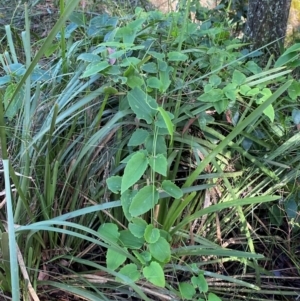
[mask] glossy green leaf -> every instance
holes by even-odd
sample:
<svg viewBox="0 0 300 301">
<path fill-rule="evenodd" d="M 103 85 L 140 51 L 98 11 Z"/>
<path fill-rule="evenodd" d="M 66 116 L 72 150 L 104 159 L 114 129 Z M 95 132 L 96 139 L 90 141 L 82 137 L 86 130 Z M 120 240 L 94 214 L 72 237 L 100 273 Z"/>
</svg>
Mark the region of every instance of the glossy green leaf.
<svg viewBox="0 0 300 301">
<path fill-rule="evenodd" d="M 179 283 L 179 289 L 182 299 L 187 300 L 193 300 L 193 298 L 196 293 L 196 291 L 192 284 L 185 282 L 181 282 L 183 283 Z"/>
<path fill-rule="evenodd" d="M 157 261 L 161 262 L 166 263 L 170 260 L 171 256 L 170 244 L 167 242 L 165 238 L 161 237 L 159 237 L 157 241 L 154 243 L 149 244 L 149 250 L 151 254 Z"/>
<path fill-rule="evenodd" d="M 149 266 L 144 267 L 143 270 L 143 274 L 146 279 L 153 284 L 159 287 L 165 287 L 165 281 L 164 272 L 162 268 L 159 263 L 152 261 Z"/>
<path fill-rule="evenodd" d="M 136 115 L 138 119 L 143 119 L 149 124 L 153 123 L 153 119 L 156 114 L 157 104 L 155 100 L 149 95 L 144 92 L 144 91 L 137 87 L 136 86 L 133 90 L 128 93 L 128 101 L 131 108 Z"/>
<path fill-rule="evenodd" d="M 148 165 L 148 160 L 146 156 L 143 152 L 136 152 L 131 158 L 127 164 L 124 170 L 124 173 L 122 178 L 121 189 L 121 194 L 122 194 L 139 180 L 146 170 Z"/>
<path fill-rule="evenodd" d="M 149 136 L 149 132 L 147 130 L 141 129 L 137 129 L 132 135 L 128 143 L 129 146 L 139 146 L 143 144 L 148 136 Z"/>
<path fill-rule="evenodd" d="M 150 186 L 145 186 L 139 190 L 135 196 L 132 200 L 129 210 L 130 213 L 133 217 L 141 215 L 154 208 L 158 201 L 159 195 L 158 191 L 156 189 L 153 185 L 148 185 Z"/>
<path fill-rule="evenodd" d="M 107 268 L 114 270 L 115 270 L 125 262 L 127 258 L 125 255 L 121 254 L 118 252 L 109 248 L 107 251 L 106 256 L 106 262 Z"/>
<path fill-rule="evenodd" d="M 183 193 L 181 189 L 179 187 L 169 180 L 164 180 L 162 184 L 162 189 L 171 196 L 176 199 L 180 199 L 183 195 Z"/>
<path fill-rule="evenodd" d="M 147 243 L 148 243 L 152 244 L 157 242 L 160 237 L 160 233 L 159 229 L 155 228 L 154 227 L 152 224 L 148 224 L 144 232 L 144 237 Z"/>
<path fill-rule="evenodd" d="M 109 178 L 106 181 L 108 187 L 111 192 L 112 190 L 112 192 L 117 194 L 118 193 L 119 193 L 121 189 L 121 185 L 122 177 L 118 176 L 113 176 Z"/>
<path fill-rule="evenodd" d="M 153 171 L 160 174 L 164 176 L 167 176 L 167 165 L 168 163 L 166 158 L 163 154 L 159 154 L 155 156 L 151 156 L 149 159 L 149 164 Z"/>
</svg>

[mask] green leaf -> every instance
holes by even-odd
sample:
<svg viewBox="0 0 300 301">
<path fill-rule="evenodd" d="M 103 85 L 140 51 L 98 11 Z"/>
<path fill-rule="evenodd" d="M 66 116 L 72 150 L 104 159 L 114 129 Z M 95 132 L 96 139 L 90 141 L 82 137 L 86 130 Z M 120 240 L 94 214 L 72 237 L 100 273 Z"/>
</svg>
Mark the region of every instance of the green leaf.
<svg viewBox="0 0 300 301">
<path fill-rule="evenodd" d="M 131 281 L 128 282 L 135 282 L 139 280 L 141 275 L 140 276 L 140 272 L 137 270 L 137 266 L 135 264 L 131 263 L 132 264 L 128 264 L 121 268 L 119 272 L 121 274 L 128 277 Z M 120 281 L 124 281 L 117 277 L 115 278 Z"/>
<path fill-rule="evenodd" d="M 81 53 L 77 58 L 76 60 L 83 60 L 83 61 L 92 63 L 93 62 L 98 62 L 102 60 L 101 57 L 95 54 L 89 53 Z"/>
<path fill-rule="evenodd" d="M 103 62 L 96 63 L 92 63 L 89 65 L 88 65 L 86 69 L 80 78 L 84 78 L 89 77 L 98 73 L 104 70 L 110 66 L 110 64 L 106 61 L 101 61 Z"/>
<path fill-rule="evenodd" d="M 149 154 L 166 154 L 167 152 L 167 148 L 164 136 L 160 136 L 160 135 L 156 137 L 156 142 L 154 137 L 155 136 L 150 134 L 146 140 L 145 142 L 145 146 Z"/>
<path fill-rule="evenodd" d="M 219 101 L 214 103 L 214 107 L 216 110 L 218 114 L 220 114 L 224 112 L 228 107 L 228 99 L 223 99 Z"/>
<path fill-rule="evenodd" d="M 159 59 L 157 60 L 158 66 L 159 71 L 167 71 L 168 67 L 168 64 L 164 61 L 161 59 Z M 151 56 L 150 52 L 149 53 Z"/>
<path fill-rule="evenodd" d="M 118 240 L 120 235 L 117 225 L 113 223 L 105 223 L 101 225 L 98 230 L 99 236 L 106 242 L 110 244 L 111 243 L 116 243 Z"/>
<path fill-rule="evenodd" d="M 222 80 L 221 79 L 218 75 L 214 74 L 209 77 L 209 82 L 212 86 L 216 87 L 221 84 Z"/>
<path fill-rule="evenodd" d="M 115 65 L 110 66 L 105 72 L 105 75 L 120 75 L 121 73 L 120 67 Z"/>
<path fill-rule="evenodd" d="M 275 62 L 274 67 L 274 68 L 281 67 L 285 65 L 286 65 L 291 62 L 295 59 L 299 57 L 299 54 L 297 53 L 289 53 L 285 54 L 285 52 L 283 55 L 279 57 L 277 61 Z"/>
<path fill-rule="evenodd" d="M 295 200 L 295 198 L 296 197 L 292 196 L 285 201 L 284 204 L 287 216 L 290 219 L 295 219 L 298 215 L 298 205 Z"/>
<path fill-rule="evenodd" d="M 243 85 L 239 88 L 241 89 L 239 90 L 241 94 L 247 96 L 247 93 L 252 89 L 247 85 Z"/>
<path fill-rule="evenodd" d="M 172 238 L 169 232 L 165 230 L 161 229 L 160 230 L 160 236 L 164 238 L 169 242 L 171 242 Z"/>
<path fill-rule="evenodd" d="M 209 84 L 206 84 L 204 87 L 204 92 L 207 93 L 214 89 L 213 85 Z"/>
<path fill-rule="evenodd" d="M 173 68 L 169 66 L 168 66 L 166 71 L 160 71 L 159 74 L 160 81 L 162 82 L 162 88 L 160 90 L 161 93 L 166 92 L 171 83 L 170 77 L 169 73 L 174 70 L 173 69 Z"/>
<path fill-rule="evenodd" d="M 151 252 L 145 251 L 141 252 L 141 253 L 138 251 L 132 250 L 134 251 L 132 251 L 135 256 L 140 262 L 143 265 L 145 265 L 149 263 L 152 257 L 150 253 Z"/>
<path fill-rule="evenodd" d="M 174 52 L 170 52 L 167 54 L 169 62 L 170 61 L 186 61 L 188 58 L 188 56 L 180 52 L 178 52 L 172 51 Z"/>
<path fill-rule="evenodd" d="M 297 97 L 300 96 L 300 82 L 299 82 L 295 80 L 294 80 L 290 86 L 287 91 L 289 96 L 292 100 L 297 100 Z"/>
<path fill-rule="evenodd" d="M 270 120 L 273 124 L 275 116 L 275 112 L 274 109 L 272 105 L 269 105 L 263 112 Z"/>
<path fill-rule="evenodd" d="M 114 95 L 118 93 L 118 90 L 113 87 L 109 86 L 107 87 L 106 87 L 103 89 L 104 93 L 104 94 L 109 95 Z"/>
<path fill-rule="evenodd" d="M 127 78 L 127 82 L 126 82 L 127 84 L 131 89 L 138 88 L 144 85 L 144 83 L 143 79 L 139 76 L 132 75 Z"/>
<path fill-rule="evenodd" d="M 192 282 L 194 286 L 199 288 L 200 293 L 204 292 L 204 293 L 208 292 L 208 285 L 206 280 L 203 274 L 199 274 L 198 277 L 194 276 L 191 278 L 191 282 Z"/>
<path fill-rule="evenodd" d="M 171 255 L 170 245 L 166 240 L 166 239 L 162 237 L 158 237 L 160 238 L 154 243 L 149 244 L 149 250 L 151 254 L 156 260 L 160 262 L 165 263 L 169 262 Z"/>
<path fill-rule="evenodd" d="M 196 290 L 195 289 L 191 284 L 184 282 L 180 283 L 179 284 L 179 288 L 182 299 L 191 300 L 193 300 L 194 295 L 196 294 Z"/>
<path fill-rule="evenodd" d="M 144 143 L 146 139 L 149 135 L 149 132 L 143 129 L 137 129 L 132 135 L 128 143 L 128 146 L 139 146 Z"/>
<path fill-rule="evenodd" d="M 121 189 L 121 194 L 122 194 L 139 180 L 146 170 L 148 165 L 148 160 L 146 156 L 143 152 L 136 152 L 131 158 L 127 164 L 124 170 L 124 174 L 122 178 Z"/>
<path fill-rule="evenodd" d="M 223 95 L 223 91 L 220 89 L 213 89 L 208 92 L 203 94 L 199 97 L 197 99 L 203 102 L 212 103 L 216 102 L 222 99 Z"/>
<path fill-rule="evenodd" d="M 183 193 L 181 189 L 172 182 L 169 180 L 164 180 L 162 184 L 162 189 L 171 196 L 176 199 L 180 199 L 183 195 Z"/>
<path fill-rule="evenodd" d="M 156 156 L 151 156 L 149 159 L 149 164 L 154 172 L 158 173 L 164 176 L 167 176 L 167 165 L 168 163 L 166 158 L 163 154 L 159 154 Z"/>
<path fill-rule="evenodd" d="M 156 116 L 157 118 L 157 120 L 155 122 L 155 126 L 156 126 L 160 128 L 167 128 L 167 125 L 164 119 L 162 114 L 160 113 Z M 168 111 L 166 111 L 167 114 L 170 120 L 174 119 L 174 115 Z"/>
<path fill-rule="evenodd" d="M 283 210 L 279 208 L 278 204 L 273 204 L 269 210 L 269 214 L 270 222 L 271 224 L 275 224 L 278 228 L 279 227 L 282 225 L 284 219 L 284 215 Z"/>
<path fill-rule="evenodd" d="M 134 155 L 135 155 L 136 152 L 132 153 L 126 157 L 120 162 L 122 163 L 128 163 L 132 157 Z M 141 152 L 145 154 L 147 157 L 148 153 L 147 150 L 142 150 L 138 151 Z"/>
<path fill-rule="evenodd" d="M 137 190 L 132 190 L 134 191 L 128 190 L 121 195 L 121 203 L 123 212 L 127 220 L 130 221 L 132 218 L 131 214 L 129 212 L 129 208 L 131 204 L 133 197 L 137 194 Z"/>
<path fill-rule="evenodd" d="M 260 91 L 261 96 L 262 94 L 263 96 L 256 100 L 257 105 L 258 104 L 261 104 L 267 100 L 268 98 L 272 96 L 272 92 L 269 88 L 265 88 Z"/>
<path fill-rule="evenodd" d="M 224 92 L 226 97 L 233 101 L 237 100 L 236 99 L 237 92 L 236 85 L 232 83 L 227 84 L 223 89 L 223 93 Z"/>
<path fill-rule="evenodd" d="M 152 261 L 149 266 L 144 267 L 143 270 L 143 274 L 146 279 L 153 284 L 159 287 L 165 287 L 165 281 L 164 272 L 162 268 L 159 263 Z"/>
<path fill-rule="evenodd" d="M 24 96 L 24 92 L 23 87 L 15 96 L 13 100 L 12 98 L 15 92 L 17 85 L 17 84 L 12 83 L 7 86 L 5 92 L 3 101 L 5 110 L 5 117 L 6 117 L 11 121 L 18 113 L 22 106 L 22 104 Z"/>
<path fill-rule="evenodd" d="M 147 226 L 147 222 L 141 218 L 133 218 L 129 224 L 128 227 L 130 231 L 135 237 L 142 238 L 144 235 L 145 230 Z"/>
<path fill-rule="evenodd" d="M 262 69 L 253 61 L 248 61 L 245 66 L 246 68 L 254 74 L 258 74 L 262 72 Z"/>
<path fill-rule="evenodd" d="M 122 230 L 121 232 L 120 230 L 120 235 L 119 240 L 124 247 L 131 249 L 139 249 L 143 246 L 144 242 L 144 238 L 138 238 L 133 235 L 129 230 Z"/>
<path fill-rule="evenodd" d="M 160 90 L 162 86 L 162 83 L 158 78 L 154 77 L 150 77 L 145 81 L 147 82 L 147 86 L 149 86 L 151 88 L 158 89 Z"/>
<path fill-rule="evenodd" d="M 107 185 L 109 190 L 112 191 L 112 192 L 118 194 L 121 189 L 121 185 L 122 177 L 118 176 L 113 176 L 109 178 L 106 181 Z"/>
<path fill-rule="evenodd" d="M 147 94 L 139 88 L 135 87 L 133 90 L 128 93 L 128 101 L 131 108 L 136 115 L 138 119 L 143 119 L 149 124 L 151 124 L 156 113 L 157 108 L 157 104 L 155 100 L 149 95 Z"/>
<path fill-rule="evenodd" d="M 233 73 L 232 81 L 234 84 L 241 85 L 246 81 L 246 76 L 244 74 L 237 70 L 236 69 Z"/>
<path fill-rule="evenodd" d="M 144 237 L 147 243 L 148 243 L 152 244 L 157 242 L 160 237 L 160 233 L 159 229 L 155 228 L 154 227 L 152 224 L 148 224 L 146 228 L 144 233 Z"/>
<path fill-rule="evenodd" d="M 249 96 L 254 96 L 260 93 L 260 89 L 258 88 L 253 88 L 251 89 L 244 95 Z"/>
<path fill-rule="evenodd" d="M 135 196 L 132 200 L 129 210 L 130 213 L 133 217 L 138 216 L 145 213 L 151 209 L 153 209 L 156 204 L 157 204 L 159 196 L 159 194 L 155 187 L 156 186 L 150 185 L 146 186 L 139 190 Z"/>
<path fill-rule="evenodd" d="M 171 137 L 171 142 L 173 139 L 174 126 L 169 115 L 162 107 L 158 107 L 158 111 L 159 111 L 163 119 L 164 120 L 168 130 L 169 134 Z"/>
<path fill-rule="evenodd" d="M 106 256 L 106 260 L 107 268 L 114 270 L 115 270 L 126 261 L 127 257 L 125 255 L 121 254 L 118 252 L 109 248 L 107 251 Z"/>
<path fill-rule="evenodd" d="M 149 62 L 151 63 L 147 63 L 143 65 L 142 65 L 141 69 L 146 72 L 149 73 L 157 73 L 158 69 L 156 64 L 153 62 Z"/>
<path fill-rule="evenodd" d="M 209 293 L 208 296 L 208 301 L 222 301 L 218 296 L 213 293 Z"/>
</svg>

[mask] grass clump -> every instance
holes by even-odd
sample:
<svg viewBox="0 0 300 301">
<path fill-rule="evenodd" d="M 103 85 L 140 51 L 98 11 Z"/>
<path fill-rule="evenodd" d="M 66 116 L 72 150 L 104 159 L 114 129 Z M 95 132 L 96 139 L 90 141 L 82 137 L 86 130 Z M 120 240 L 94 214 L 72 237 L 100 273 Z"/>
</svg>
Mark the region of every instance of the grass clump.
<svg viewBox="0 0 300 301">
<path fill-rule="evenodd" d="M 29 23 L 21 34 L 26 62 L 19 61 L 10 27 L 5 27 L 9 50 L 0 55 L 3 72 L 0 83 L 3 106 L 0 111 L 0 133 L 4 171 L 7 214 L 3 214 L 1 226 L 1 285 L 4 299 L 12 293 L 13 300 L 24 300 L 53 299 L 75 296 L 84 300 L 121 300 L 131 298 L 142 300 L 223 300 L 268 299 L 270 295 L 279 298 L 298 295 L 297 289 L 287 285 L 277 289 L 271 288 L 266 280 L 280 281 L 283 276 L 276 261 L 270 262 L 274 255 L 286 256 L 295 268 L 291 273 L 295 276 L 299 267 L 296 241 L 299 231 L 297 192 L 298 164 L 298 111 L 295 105 L 300 92 L 295 70 L 298 59 L 298 46 L 292 46 L 275 62 L 270 59 L 267 66 L 261 66 L 255 52 L 249 53 L 246 45 L 232 35 L 231 29 L 223 24 L 211 22 L 194 23 L 188 18 L 189 10 L 167 14 L 136 8 L 134 13 L 120 17 L 104 14 L 89 18 L 83 13 L 73 12 L 79 1 L 70 1 L 66 7 L 61 0 L 61 16 L 34 56 L 30 42 Z M 289 239 L 283 234 L 289 228 Z"/>
</svg>

